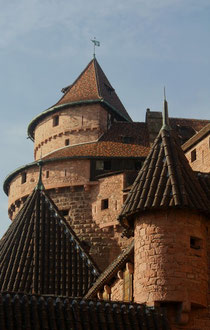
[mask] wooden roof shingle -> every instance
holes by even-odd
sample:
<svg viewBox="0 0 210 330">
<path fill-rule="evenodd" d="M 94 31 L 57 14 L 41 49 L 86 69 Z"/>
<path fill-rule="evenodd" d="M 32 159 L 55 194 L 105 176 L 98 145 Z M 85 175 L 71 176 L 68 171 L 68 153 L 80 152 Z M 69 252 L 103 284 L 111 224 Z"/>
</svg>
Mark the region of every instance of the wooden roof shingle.
<svg viewBox="0 0 210 330">
<path fill-rule="evenodd" d="M 8 291 L 29 293 L 62 295 L 80 297 L 84 296 L 88 290 L 95 281 L 99 274 L 98 270 L 89 256 L 83 249 L 79 240 L 64 218 L 59 213 L 58 209 L 52 201 L 46 194 L 44 190 L 39 189 L 40 184 L 31 194 L 3 237 L 0 241 L 0 291 Z"/>
</svg>

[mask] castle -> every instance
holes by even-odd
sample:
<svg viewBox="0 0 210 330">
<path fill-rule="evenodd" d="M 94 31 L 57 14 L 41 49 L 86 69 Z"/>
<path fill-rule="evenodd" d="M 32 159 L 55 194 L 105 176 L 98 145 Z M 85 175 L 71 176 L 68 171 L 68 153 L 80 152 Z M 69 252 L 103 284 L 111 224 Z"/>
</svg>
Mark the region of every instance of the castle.
<svg viewBox="0 0 210 330">
<path fill-rule="evenodd" d="M 0 241 L 0 286 L 2 294 L 3 316 L 8 306 L 18 310 L 22 318 L 27 304 L 33 305 L 40 321 L 47 314 L 53 311 L 53 300 L 44 300 L 47 295 L 60 297 L 60 310 L 66 306 L 63 297 L 83 299 L 86 309 L 78 305 L 80 324 L 87 310 L 98 320 L 97 326 L 86 320 L 90 329 L 110 329 L 106 320 L 99 319 L 98 314 L 107 312 L 118 330 L 124 321 L 116 320 L 117 315 L 126 314 L 126 329 L 210 329 L 210 323 L 208 286 L 210 281 L 209 262 L 210 247 L 209 243 L 210 183 L 210 120 L 169 118 L 166 99 L 163 113 L 146 110 L 146 122 L 133 122 L 99 64 L 94 57 L 73 84 L 62 89 L 63 96 L 57 103 L 34 118 L 28 126 L 28 135 L 34 143 L 34 162 L 23 166 L 9 175 L 4 182 L 4 190 L 9 198 L 8 214 L 13 223 Z M 87 304 L 101 302 L 98 312 Z M 7 316 L 1 329 L 10 329 Z M 70 321 L 69 326 L 63 324 L 61 329 L 75 329 Z M 40 300 L 44 306 L 41 312 L 37 306 Z M 33 324 L 37 322 L 35 315 L 29 329 L 33 329 Z M 21 304 L 25 306 L 21 313 L 18 309 Z M 73 308 L 73 303 L 67 303 L 68 309 Z M 55 318 L 62 318 L 55 310 Z M 163 315 L 162 308 L 166 310 L 168 316 Z M 58 329 L 52 324 L 48 329 Z M 21 329 L 23 321 L 17 321 Z M 24 293 L 29 295 L 26 300 Z M 10 292 L 9 297 L 4 292 Z"/>
</svg>

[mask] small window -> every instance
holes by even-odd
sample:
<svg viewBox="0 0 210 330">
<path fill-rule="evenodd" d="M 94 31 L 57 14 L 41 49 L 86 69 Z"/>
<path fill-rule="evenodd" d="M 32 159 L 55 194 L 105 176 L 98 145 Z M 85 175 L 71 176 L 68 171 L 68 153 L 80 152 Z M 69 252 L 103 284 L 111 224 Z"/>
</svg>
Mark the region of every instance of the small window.
<svg viewBox="0 0 210 330">
<path fill-rule="evenodd" d="M 196 149 L 194 149 L 191 153 L 191 162 L 194 162 L 196 159 Z"/>
<path fill-rule="evenodd" d="M 65 139 L 65 146 L 68 146 L 70 143 L 70 139 Z"/>
<path fill-rule="evenodd" d="M 21 184 L 24 184 L 27 180 L 27 173 L 25 172 L 21 174 Z"/>
<path fill-rule="evenodd" d="M 202 239 L 195 237 L 190 237 L 190 246 L 193 250 L 194 249 L 198 250 L 202 248 Z"/>
<path fill-rule="evenodd" d="M 68 208 L 67 210 L 62 210 L 59 212 L 63 215 L 62 216 L 66 217 L 64 216 L 68 216 L 69 212 Z"/>
<path fill-rule="evenodd" d="M 59 124 L 59 116 L 57 115 L 53 117 L 53 127 L 56 126 L 60 125 Z"/>
<path fill-rule="evenodd" d="M 109 205 L 109 200 L 107 199 L 103 199 L 101 202 L 101 210 L 108 209 Z"/>
<path fill-rule="evenodd" d="M 46 178 L 49 178 L 49 170 L 47 170 L 46 173 Z"/>
<path fill-rule="evenodd" d="M 109 160 L 104 161 L 102 160 L 97 160 L 96 163 L 96 170 L 111 170 L 111 161 Z"/>
</svg>

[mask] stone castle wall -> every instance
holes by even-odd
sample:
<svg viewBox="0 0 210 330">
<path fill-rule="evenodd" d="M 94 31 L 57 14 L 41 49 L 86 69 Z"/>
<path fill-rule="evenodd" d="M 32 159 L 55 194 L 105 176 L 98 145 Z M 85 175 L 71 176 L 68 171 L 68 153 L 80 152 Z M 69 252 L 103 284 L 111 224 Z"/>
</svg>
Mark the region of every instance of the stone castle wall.
<svg viewBox="0 0 210 330">
<path fill-rule="evenodd" d="M 107 113 L 101 105 L 97 104 L 92 104 L 84 106 L 84 105 L 66 108 L 61 110 L 57 113 L 50 115 L 41 121 L 37 126 L 35 130 L 34 149 L 34 157 L 37 161 L 41 156 L 43 157 L 47 154 L 54 151 L 67 145 L 73 145 L 97 140 L 107 129 Z M 54 125 L 55 116 L 59 116 L 58 123 L 57 125 Z"/>
<path fill-rule="evenodd" d="M 185 155 L 188 160 L 190 165 L 194 171 L 199 171 L 209 173 L 210 163 L 210 136 L 207 136 L 204 138 L 194 146 L 185 153 Z"/>
<path fill-rule="evenodd" d="M 172 209 L 167 211 L 160 211 L 142 214 L 136 221 L 135 226 L 135 266 L 134 289 L 134 301 L 141 303 L 153 304 L 155 302 L 180 302 L 200 306 L 207 306 L 208 279 L 207 266 L 207 240 L 206 221 L 204 216 L 188 211 L 176 210 Z"/>
<path fill-rule="evenodd" d="M 50 162 L 44 165 L 42 169 L 43 174 L 42 177 L 43 183 L 47 191 L 48 190 L 54 188 L 74 186 L 88 184 L 90 177 L 90 161 L 85 159 L 81 160 L 74 159 L 62 161 Z M 27 196 L 31 193 L 37 184 L 39 175 L 39 168 L 36 164 L 32 167 L 28 168 L 24 170 L 20 173 L 11 181 L 9 191 L 8 209 L 10 218 L 13 220 L 18 211 L 22 206 L 23 202 Z M 25 177 L 25 182 L 22 184 L 23 174 Z"/>
</svg>

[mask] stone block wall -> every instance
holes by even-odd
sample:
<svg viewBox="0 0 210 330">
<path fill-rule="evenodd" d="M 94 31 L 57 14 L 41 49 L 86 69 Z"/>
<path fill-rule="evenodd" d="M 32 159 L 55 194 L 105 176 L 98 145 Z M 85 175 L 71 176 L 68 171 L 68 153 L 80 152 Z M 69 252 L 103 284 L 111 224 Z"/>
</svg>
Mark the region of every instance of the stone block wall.
<svg viewBox="0 0 210 330">
<path fill-rule="evenodd" d="M 93 198 L 92 203 L 92 212 L 94 221 L 101 227 L 106 227 L 118 224 L 117 217 L 119 215 L 121 208 L 123 204 L 123 193 L 125 176 L 124 172 L 120 174 L 114 175 L 109 176 L 99 179 L 99 185 L 95 186 L 92 194 Z M 105 205 L 103 204 L 108 203 Z"/>
<path fill-rule="evenodd" d="M 85 159 L 81 160 L 73 159 L 71 160 L 59 161 L 51 162 L 44 164 L 42 170 L 43 174 L 42 178 L 44 186 L 48 190 L 53 188 L 74 186 L 87 184 L 89 182 L 90 174 L 90 161 Z M 24 169 L 18 174 L 13 179 L 10 184 L 8 204 L 9 215 L 12 220 L 22 206 L 24 200 L 34 189 L 38 182 L 39 172 L 39 168 L 36 164 L 34 166 Z M 26 182 L 22 183 L 22 174 L 26 175 L 25 178 Z"/>
<path fill-rule="evenodd" d="M 134 287 L 134 301 L 141 303 L 153 304 L 156 302 L 178 302 L 195 306 L 207 306 L 208 277 L 207 266 L 207 240 L 206 217 L 189 211 L 171 209 L 167 211 L 146 212 L 139 217 L 135 223 L 135 264 Z"/>
<path fill-rule="evenodd" d="M 91 188 L 86 189 L 86 187 L 82 186 L 77 186 L 73 187 L 69 187 L 48 191 L 49 194 L 55 203 L 59 210 L 67 210 L 69 214 L 65 216 L 71 227 L 75 232 L 78 237 L 81 241 L 83 245 L 87 252 L 91 255 L 93 259 L 100 269 L 100 270 L 104 270 L 118 255 L 121 251 L 117 241 L 114 236 L 112 231 L 108 231 L 101 228 L 95 222 L 92 217 L 91 190 Z"/>
<path fill-rule="evenodd" d="M 41 156 L 43 157 L 47 154 L 56 150 L 60 148 L 65 147 L 67 142 L 71 145 L 94 141 L 98 139 L 107 129 L 107 112 L 101 105 L 97 104 L 91 104 L 89 105 L 83 105 L 71 107 L 63 109 L 58 112 L 43 119 L 37 126 L 35 130 L 34 151 L 34 158 L 38 160 Z M 53 121 L 55 116 L 59 116 L 59 121 L 57 126 L 53 126 Z"/>
<path fill-rule="evenodd" d="M 185 153 L 185 155 L 188 160 L 190 165 L 194 171 L 199 171 L 209 173 L 210 163 L 210 135 L 209 135 L 195 145 Z"/>
</svg>

